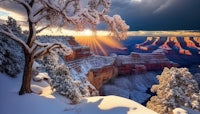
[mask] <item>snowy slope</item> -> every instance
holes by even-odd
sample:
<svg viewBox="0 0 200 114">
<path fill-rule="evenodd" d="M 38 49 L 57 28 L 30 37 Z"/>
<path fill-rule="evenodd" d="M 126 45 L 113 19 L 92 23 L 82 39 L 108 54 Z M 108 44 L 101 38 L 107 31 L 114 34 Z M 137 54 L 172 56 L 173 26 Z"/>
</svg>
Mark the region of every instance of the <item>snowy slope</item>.
<svg viewBox="0 0 200 114">
<path fill-rule="evenodd" d="M 32 87 L 42 89 L 43 93 L 39 95 L 33 93 L 31 94 L 27 94 L 22 96 L 18 96 L 18 91 L 20 87 L 21 83 L 21 76 L 18 76 L 18 78 L 11 78 L 2 74 L 0 74 L 0 113 L 3 114 L 67 114 L 101 114 L 142 114 L 146 113 L 151 114 L 158 114 L 154 112 L 131 100 L 115 96 L 98 97 L 94 97 L 86 98 L 82 100 L 82 103 L 75 105 L 70 105 L 69 103 L 70 101 L 59 95 L 55 93 L 53 94 L 49 94 L 52 92 L 49 86 L 45 81 L 41 82 L 35 82 L 32 86 Z"/>
</svg>

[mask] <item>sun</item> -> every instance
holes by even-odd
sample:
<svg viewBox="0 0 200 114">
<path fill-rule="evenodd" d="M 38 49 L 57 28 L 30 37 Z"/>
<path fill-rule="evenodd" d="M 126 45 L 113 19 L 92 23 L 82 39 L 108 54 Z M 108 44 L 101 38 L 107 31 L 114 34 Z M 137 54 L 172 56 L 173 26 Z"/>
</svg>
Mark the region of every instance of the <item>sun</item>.
<svg viewBox="0 0 200 114">
<path fill-rule="evenodd" d="M 92 30 L 88 29 L 85 29 L 83 32 L 84 35 L 87 36 L 92 36 L 93 33 Z"/>
<path fill-rule="evenodd" d="M 133 2 L 142 2 L 142 0 L 130 0 Z"/>
</svg>

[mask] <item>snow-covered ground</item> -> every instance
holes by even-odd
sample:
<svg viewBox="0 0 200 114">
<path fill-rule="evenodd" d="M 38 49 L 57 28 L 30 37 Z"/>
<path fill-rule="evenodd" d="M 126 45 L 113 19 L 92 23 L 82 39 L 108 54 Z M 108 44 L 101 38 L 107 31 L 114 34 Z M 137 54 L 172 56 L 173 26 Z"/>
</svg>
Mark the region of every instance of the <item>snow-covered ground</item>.
<svg viewBox="0 0 200 114">
<path fill-rule="evenodd" d="M 80 104 L 75 105 L 71 105 L 69 100 L 64 97 L 59 95 L 60 94 L 54 93 L 52 95 L 52 91 L 51 88 L 48 83 L 44 81 L 40 82 L 33 82 L 32 85 L 32 89 L 34 89 L 34 91 L 38 92 L 38 90 L 42 90 L 42 94 L 38 95 L 33 93 L 31 94 L 26 94 L 22 96 L 19 96 L 18 93 L 21 83 L 21 75 L 17 76 L 17 78 L 11 78 L 3 74 L 0 74 L 0 113 L 3 114 L 67 114 L 101 114 L 146 114 L 144 113 L 153 114 L 157 114 L 157 113 L 151 110 L 146 108 L 138 103 L 135 102 L 131 100 L 125 98 L 114 96 L 110 96 L 100 97 L 102 96 L 84 98 Z"/>
</svg>

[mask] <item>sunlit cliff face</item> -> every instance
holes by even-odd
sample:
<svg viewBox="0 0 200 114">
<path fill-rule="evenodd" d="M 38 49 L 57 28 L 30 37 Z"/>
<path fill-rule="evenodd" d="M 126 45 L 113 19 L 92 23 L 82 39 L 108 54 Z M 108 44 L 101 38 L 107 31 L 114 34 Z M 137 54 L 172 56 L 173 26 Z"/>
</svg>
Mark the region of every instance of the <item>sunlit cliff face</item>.
<svg viewBox="0 0 200 114">
<path fill-rule="evenodd" d="M 182 37 L 168 36 L 170 37 L 165 37 L 164 39 L 166 38 L 166 41 L 165 42 L 159 41 L 162 39 L 159 37 L 147 37 L 146 41 L 140 44 L 136 44 L 136 48 L 146 51 L 150 50 L 152 46 L 153 47 L 159 46 L 159 48 L 165 50 L 169 50 L 167 51 L 174 50 L 171 48 L 175 48 L 179 50 L 179 54 L 189 55 L 198 54 L 196 53 L 200 54 L 200 37 Z M 156 45 L 159 44 L 162 43 L 162 45 Z M 193 52 L 191 51 L 192 49 L 193 51 Z"/>
</svg>

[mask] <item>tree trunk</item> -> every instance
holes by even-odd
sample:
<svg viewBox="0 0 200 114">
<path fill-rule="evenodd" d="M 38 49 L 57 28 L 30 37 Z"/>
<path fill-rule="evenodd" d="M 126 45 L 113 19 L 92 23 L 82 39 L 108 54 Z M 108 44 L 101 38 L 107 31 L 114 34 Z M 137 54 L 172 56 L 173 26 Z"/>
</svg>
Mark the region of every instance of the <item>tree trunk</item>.
<svg viewBox="0 0 200 114">
<path fill-rule="evenodd" d="M 34 59 L 31 54 L 30 54 L 26 52 L 25 53 L 25 63 L 23 77 L 21 88 L 19 92 L 19 95 L 22 95 L 26 93 L 31 93 L 32 91 L 31 90 L 31 86 L 32 72 L 32 68 L 34 60 Z"/>
</svg>

